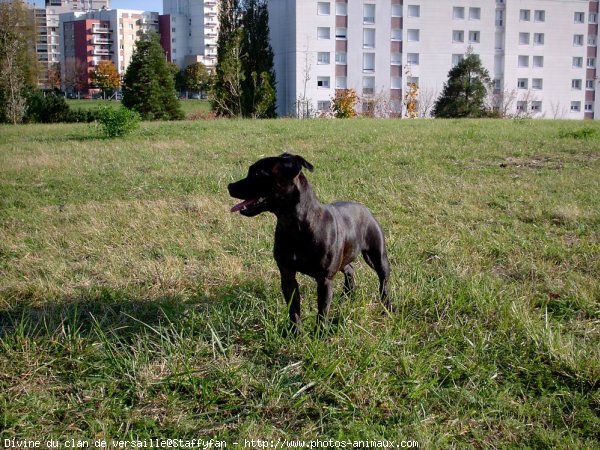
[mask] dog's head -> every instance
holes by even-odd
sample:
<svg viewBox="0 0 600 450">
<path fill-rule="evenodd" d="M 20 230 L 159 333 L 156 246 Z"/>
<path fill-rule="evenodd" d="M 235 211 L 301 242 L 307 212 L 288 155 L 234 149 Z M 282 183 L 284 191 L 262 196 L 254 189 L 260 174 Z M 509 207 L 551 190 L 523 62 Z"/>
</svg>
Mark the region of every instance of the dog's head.
<svg viewBox="0 0 600 450">
<path fill-rule="evenodd" d="M 301 172 L 303 167 L 312 172 L 313 166 L 300 156 L 284 153 L 280 156 L 263 158 L 250 166 L 247 177 L 228 185 L 229 194 L 235 198 L 244 200 L 231 208 L 231 212 L 240 212 L 243 216 L 253 217 L 262 212 L 269 211 L 276 214 L 297 201 L 298 193 L 295 180 Z"/>
</svg>

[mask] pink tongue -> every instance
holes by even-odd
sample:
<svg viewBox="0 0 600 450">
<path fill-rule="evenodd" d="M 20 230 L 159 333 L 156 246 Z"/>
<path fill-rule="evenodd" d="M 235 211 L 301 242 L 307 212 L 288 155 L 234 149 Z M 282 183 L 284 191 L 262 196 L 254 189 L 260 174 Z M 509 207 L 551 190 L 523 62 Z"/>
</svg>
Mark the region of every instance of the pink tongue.
<svg viewBox="0 0 600 450">
<path fill-rule="evenodd" d="M 247 206 L 254 204 L 257 200 L 256 198 L 252 199 L 245 200 L 236 205 L 231 208 L 230 212 L 233 213 L 238 211 L 242 209 Z"/>
</svg>

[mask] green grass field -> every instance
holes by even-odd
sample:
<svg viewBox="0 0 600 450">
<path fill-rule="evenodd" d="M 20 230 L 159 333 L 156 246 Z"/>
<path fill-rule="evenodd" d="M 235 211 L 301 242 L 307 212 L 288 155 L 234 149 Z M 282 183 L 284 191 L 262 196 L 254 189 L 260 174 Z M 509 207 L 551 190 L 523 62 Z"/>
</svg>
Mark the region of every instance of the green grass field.
<svg viewBox="0 0 600 450">
<path fill-rule="evenodd" d="M 121 103 L 117 101 L 107 100 L 96 100 L 98 99 L 90 100 L 86 99 L 82 100 L 69 99 L 67 102 L 70 108 L 84 110 L 97 109 L 101 106 L 111 106 L 115 107 Z M 205 100 L 180 100 L 181 108 L 188 117 L 197 113 L 208 113 L 210 110 L 210 103 Z"/>
<path fill-rule="evenodd" d="M 224 439 L 411 439 L 424 448 L 597 448 L 600 425 L 600 124 L 589 122 L 517 121 L 394 121 L 358 119 L 354 120 L 191 121 L 172 123 L 144 123 L 132 136 L 119 140 L 100 139 L 91 125 L 0 126 L 0 433 L 3 438 L 178 438 L 209 437 Z M 228 183 L 244 175 L 250 162 L 285 151 L 301 154 L 316 167 L 308 176 L 321 200 L 352 199 L 368 205 L 386 231 L 392 270 L 390 291 L 399 311 L 388 316 L 377 300 L 377 279 L 362 260 L 356 267 L 358 290 L 353 298 L 341 297 L 342 276 L 337 277 L 332 313 L 335 323 L 324 337 L 315 335 L 316 295 L 313 280 L 302 276 L 304 330 L 297 338 L 285 337 L 287 316 L 272 255 L 274 216 L 264 215 L 251 219 L 229 213 Z"/>
</svg>

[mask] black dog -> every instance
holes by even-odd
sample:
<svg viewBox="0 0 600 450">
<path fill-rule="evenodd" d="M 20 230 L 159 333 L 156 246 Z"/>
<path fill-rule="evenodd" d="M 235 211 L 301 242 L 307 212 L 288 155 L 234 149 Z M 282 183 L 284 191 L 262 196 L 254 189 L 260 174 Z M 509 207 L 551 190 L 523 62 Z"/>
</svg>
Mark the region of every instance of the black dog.
<svg viewBox="0 0 600 450">
<path fill-rule="evenodd" d="M 389 308 L 386 285 L 389 277 L 390 269 L 385 247 L 383 230 L 368 209 L 362 205 L 350 202 L 338 202 L 325 206 L 318 201 L 312 188 L 302 172 L 302 166 L 312 172 L 313 166 L 300 156 L 285 153 L 277 157 L 268 157 L 260 160 L 250 166 L 247 177 L 228 186 L 230 196 L 245 200 L 231 208 L 231 212 L 239 212 L 245 216 L 252 217 L 267 210 L 277 216 L 274 249 L 274 256 L 281 274 L 281 285 L 284 297 L 289 306 L 289 314 L 295 330 L 300 326 L 300 306 L 301 300 L 295 273 L 301 272 L 314 278 L 317 283 L 319 323 L 328 317 L 332 295 L 332 278 L 340 270 L 345 276 L 344 290 L 349 293 L 354 287 L 352 263 L 360 252 L 379 277 L 381 301 Z"/>
</svg>

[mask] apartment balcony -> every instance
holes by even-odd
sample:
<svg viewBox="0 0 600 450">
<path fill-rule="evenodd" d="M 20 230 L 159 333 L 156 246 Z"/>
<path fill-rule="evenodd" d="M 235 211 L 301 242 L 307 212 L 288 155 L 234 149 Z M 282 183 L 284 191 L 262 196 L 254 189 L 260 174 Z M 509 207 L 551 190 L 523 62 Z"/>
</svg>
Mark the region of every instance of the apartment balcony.
<svg viewBox="0 0 600 450">
<path fill-rule="evenodd" d="M 107 34 L 111 32 L 111 30 L 107 27 L 99 27 L 93 26 L 92 29 L 92 33 L 95 34 Z"/>
<path fill-rule="evenodd" d="M 213 39 L 217 37 L 217 33 L 212 31 L 208 31 L 203 35 L 208 39 Z"/>
<path fill-rule="evenodd" d="M 215 11 L 205 11 L 204 15 L 206 16 L 204 17 L 215 18 L 217 17 L 217 12 Z"/>
<path fill-rule="evenodd" d="M 204 2 L 204 6 L 211 7 L 217 6 L 216 5 L 217 2 L 214 0 L 205 0 Z"/>
<path fill-rule="evenodd" d="M 90 40 L 91 45 L 108 45 L 113 43 L 113 40 L 109 38 L 105 37 L 101 37 L 95 36 Z"/>
<path fill-rule="evenodd" d="M 113 52 L 112 50 L 104 49 L 93 49 L 91 53 L 92 55 L 97 56 L 109 56 L 114 53 Z"/>
</svg>

